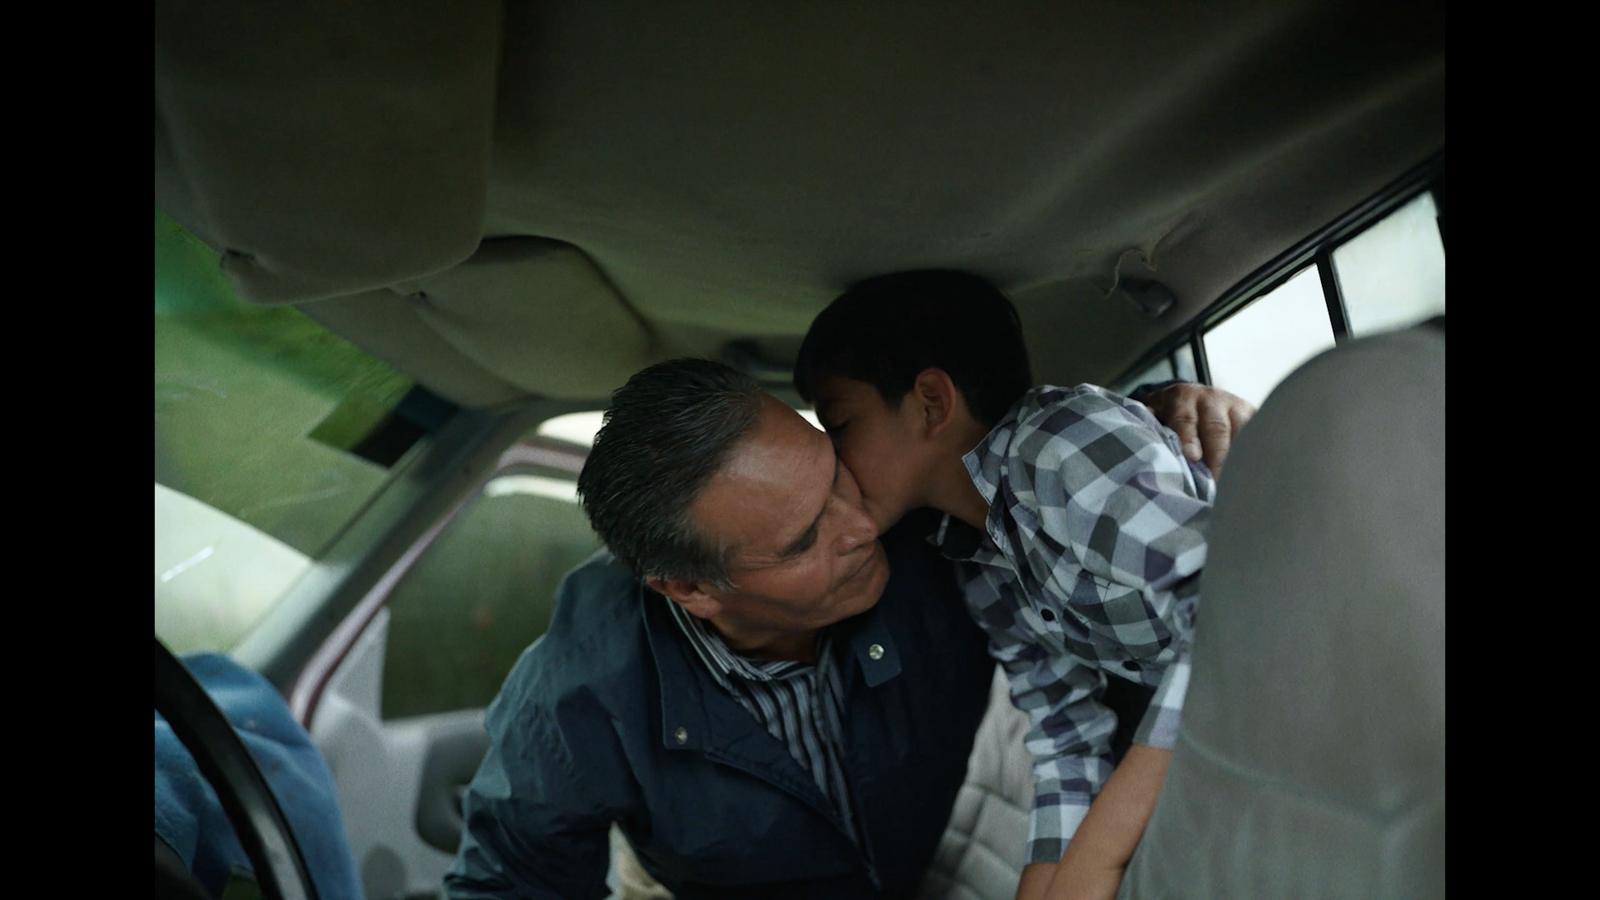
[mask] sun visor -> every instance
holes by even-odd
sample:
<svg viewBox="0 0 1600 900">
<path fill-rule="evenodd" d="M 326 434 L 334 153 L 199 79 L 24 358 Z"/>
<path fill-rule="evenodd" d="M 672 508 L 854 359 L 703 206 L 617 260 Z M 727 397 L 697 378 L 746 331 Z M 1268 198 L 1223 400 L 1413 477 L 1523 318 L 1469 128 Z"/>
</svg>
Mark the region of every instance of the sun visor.
<svg viewBox="0 0 1600 900">
<path fill-rule="evenodd" d="M 499 0 L 368 1 L 327 4 L 225 4 L 156 0 L 155 18 L 156 205 L 219 251 L 240 297 L 258 303 L 298 302 L 356 293 L 443 270 L 471 256 L 482 237 L 501 32 Z"/>
<path fill-rule="evenodd" d="M 355 295 L 307 303 L 296 308 L 370 355 L 387 363 L 436 394 L 459 405 L 477 409 L 493 408 L 525 398 L 528 393 L 502 380 L 445 340 L 419 316 L 415 303 L 388 290 L 374 290 Z"/>
<path fill-rule="evenodd" d="M 603 398 L 635 372 L 657 360 L 649 332 L 587 255 L 569 244 L 537 238 L 510 238 L 488 241 L 468 262 L 437 275 L 392 287 L 409 298 L 418 317 L 457 350 L 504 381 L 537 395 L 567 399 Z"/>
</svg>

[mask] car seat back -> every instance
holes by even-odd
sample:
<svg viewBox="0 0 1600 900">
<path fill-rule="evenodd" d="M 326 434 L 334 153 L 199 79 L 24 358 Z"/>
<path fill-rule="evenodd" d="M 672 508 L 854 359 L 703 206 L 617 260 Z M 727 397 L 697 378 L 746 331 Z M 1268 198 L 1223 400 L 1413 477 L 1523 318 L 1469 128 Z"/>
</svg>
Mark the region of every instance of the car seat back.
<svg viewBox="0 0 1600 900">
<path fill-rule="evenodd" d="M 1163 792 L 1124 881 L 1121 897 L 1235 898 L 1305 896 L 1370 900 L 1444 896 L 1444 331 L 1427 327 L 1352 342 L 1313 359 L 1279 386 L 1238 436 L 1219 487 L 1196 629 L 1192 681 Z"/>
</svg>

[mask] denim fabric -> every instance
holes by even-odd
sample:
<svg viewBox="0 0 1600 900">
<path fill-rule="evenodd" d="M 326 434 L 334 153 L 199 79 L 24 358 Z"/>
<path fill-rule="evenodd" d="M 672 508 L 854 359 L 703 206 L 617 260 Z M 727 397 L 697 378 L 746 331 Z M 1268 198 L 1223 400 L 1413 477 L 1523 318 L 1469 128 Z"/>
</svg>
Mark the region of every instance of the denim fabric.
<svg viewBox="0 0 1600 900">
<path fill-rule="evenodd" d="M 233 726 L 261 770 L 301 848 L 310 875 L 322 900 L 360 900 L 362 893 L 355 865 L 347 840 L 331 774 L 304 730 L 295 722 L 278 691 L 267 680 L 219 653 L 188 654 L 181 659 Z M 160 714 L 155 713 L 155 828 L 157 836 L 173 849 L 213 897 L 221 892 L 234 865 L 249 870 L 250 864 L 212 786 L 199 774 L 192 757 Z"/>
</svg>

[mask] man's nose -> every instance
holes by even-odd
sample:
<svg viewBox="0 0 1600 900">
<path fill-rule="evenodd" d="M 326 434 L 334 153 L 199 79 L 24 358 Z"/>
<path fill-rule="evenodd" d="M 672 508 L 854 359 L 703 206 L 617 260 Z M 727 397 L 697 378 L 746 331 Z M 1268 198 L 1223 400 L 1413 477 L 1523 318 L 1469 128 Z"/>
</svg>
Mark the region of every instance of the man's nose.
<svg viewBox="0 0 1600 900">
<path fill-rule="evenodd" d="M 878 530 L 876 523 L 867 512 L 858 496 L 854 502 L 842 503 L 844 517 L 840 545 L 841 555 L 851 552 L 861 546 L 877 540 Z"/>
</svg>

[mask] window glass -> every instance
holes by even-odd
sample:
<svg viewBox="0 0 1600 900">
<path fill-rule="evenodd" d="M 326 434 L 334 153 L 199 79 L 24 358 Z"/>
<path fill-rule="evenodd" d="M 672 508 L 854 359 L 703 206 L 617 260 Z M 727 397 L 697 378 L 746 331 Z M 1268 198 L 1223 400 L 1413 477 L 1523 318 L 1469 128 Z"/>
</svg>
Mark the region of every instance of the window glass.
<svg viewBox="0 0 1600 900">
<path fill-rule="evenodd" d="M 1437 210 L 1431 193 L 1425 193 L 1334 251 L 1331 258 L 1345 303 L 1351 335 L 1357 337 L 1409 326 L 1445 312 L 1445 255 L 1437 221 Z"/>
<path fill-rule="evenodd" d="M 1176 371 L 1176 378 L 1191 383 L 1196 383 L 1200 381 L 1195 360 L 1194 350 L 1191 343 L 1185 342 L 1176 349 L 1173 355 Z"/>
<path fill-rule="evenodd" d="M 175 654 L 198 650 L 226 651 L 239 641 L 255 622 L 310 566 L 311 560 L 301 552 L 252 527 L 186 495 L 158 483 L 155 487 L 155 631 Z"/>
<path fill-rule="evenodd" d="M 551 438 L 587 447 L 592 446 L 595 435 L 602 425 L 603 411 L 588 411 L 557 416 L 547 420 L 538 427 L 537 432 L 539 436 Z M 814 412 L 809 409 L 799 409 L 799 414 L 814 426 L 821 430 L 819 422 Z"/>
<path fill-rule="evenodd" d="M 411 387 L 411 382 L 289 306 L 255 306 L 239 299 L 218 265 L 219 255 L 157 211 L 155 267 L 155 480 L 240 520 L 314 558 L 387 479 L 389 470 L 346 449 L 391 412 Z"/>
<path fill-rule="evenodd" d="M 556 590 L 563 575 L 600 547 L 579 504 L 571 474 L 560 476 L 532 470 L 515 470 L 495 476 L 425 552 L 388 600 L 390 616 L 381 708 L 385 719 L 484 707 L 493 699 L 520 653 L 548 628 Z"/>
<path fill-rule="evenodd" d="M 1316 267 L 1311 265 L 1274 290 L 1256 300 L 1203 334 L 1212 383 L 1258 406 L 1284 377 L 1312 356 L 1336 344 Z"/>
<path fill-rule="evenodd" d="M 257 306 L 240 300 L 218 265 L 220 256 L 159 211 L 155 213 L 154 328 L 157 633 L 174 649 L 228 649 L 326 546 L 388 480 L 390 469 L 350 451 L 380 428 L 411 388 L 411 382 L 289 306 Z"/>
<path fill-rule="evenodd" d="M 1125 380 L 1114 389 L 1119 393 L 1126 395 L 1143 385 L 1168 381 L 1175 379 L 1174 371 L 1170 357 L 1164 356 L 1134 376 Z"/>
<path fill-rule="evenodd" d="M 596 410 L 569 414 L 553 417 L 540 424 L 537 430 L 538 435 L 552 438 L 587 447 L 593 444 L 594 436 L 602 425 L 603 411 Z"/>
</svg>

